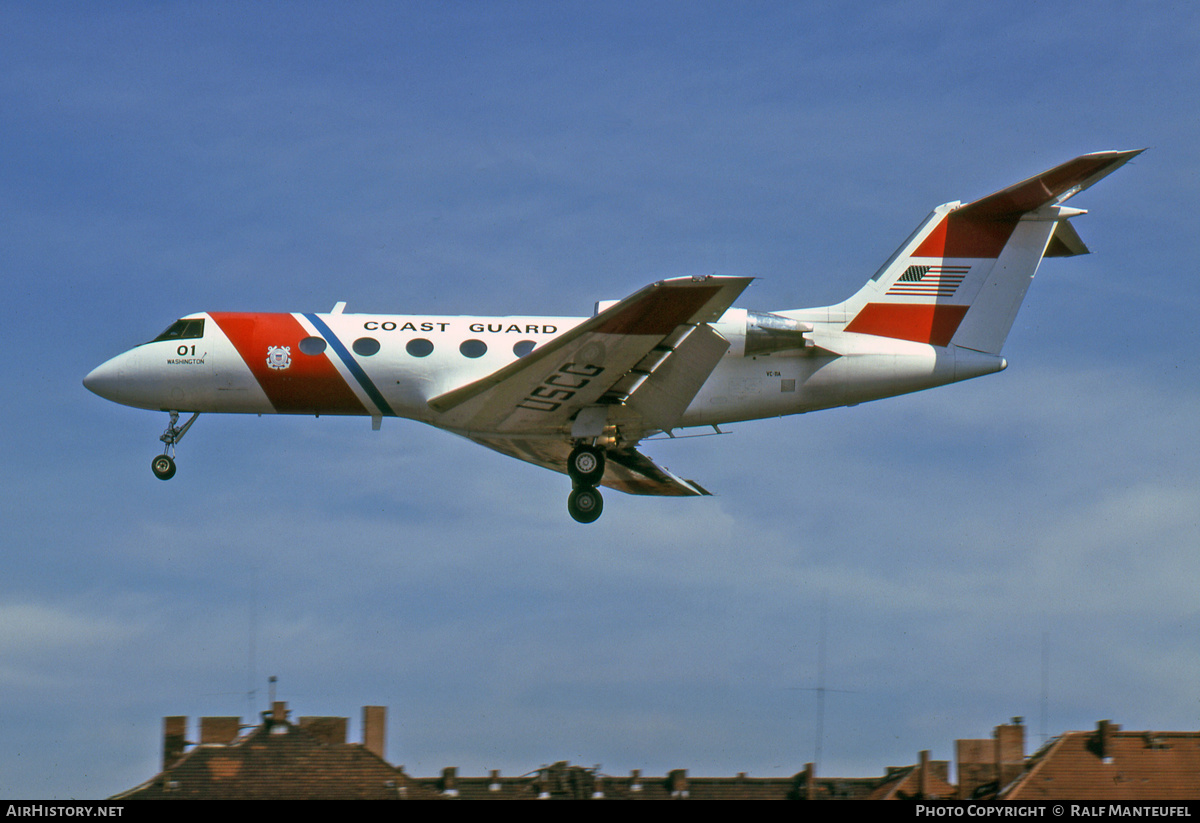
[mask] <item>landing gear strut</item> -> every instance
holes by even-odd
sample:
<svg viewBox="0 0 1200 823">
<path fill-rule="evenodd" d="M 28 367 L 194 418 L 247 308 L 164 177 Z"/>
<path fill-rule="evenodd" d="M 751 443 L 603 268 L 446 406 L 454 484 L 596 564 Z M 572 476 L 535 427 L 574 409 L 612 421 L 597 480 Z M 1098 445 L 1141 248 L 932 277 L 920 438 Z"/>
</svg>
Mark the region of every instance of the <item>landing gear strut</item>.
<svg viewBox="0 0 1200 823">
<path fill-rule="evenodd" d="M 601 481 L 605 468 L 605 458 L 603 450 L 589 445 L 579 445 L 571 453 L 567 462 L 567 471 L 572 480 L 574 487 L 568 498 L 568 511 L 573 519 L 581 523 L 591 523 L 599 518 L 603 510 L 603 498 L 596 487 Z"/>
<path fill-rule="evenodd" d="M 154 457 L 151 465 L 153 473 L 161 480 L 169 480 L 176 474 L 176 467 L 174 458 L 175 446 L 183 437 L 198 417 L 199 412 L 195 412 L 182 427 L 177 426 L 179 415 L 179 411 L 170 411 L 170 421 L 167 428 L 159 438 L 165 445 L 163 454 Z"/>
</svg>

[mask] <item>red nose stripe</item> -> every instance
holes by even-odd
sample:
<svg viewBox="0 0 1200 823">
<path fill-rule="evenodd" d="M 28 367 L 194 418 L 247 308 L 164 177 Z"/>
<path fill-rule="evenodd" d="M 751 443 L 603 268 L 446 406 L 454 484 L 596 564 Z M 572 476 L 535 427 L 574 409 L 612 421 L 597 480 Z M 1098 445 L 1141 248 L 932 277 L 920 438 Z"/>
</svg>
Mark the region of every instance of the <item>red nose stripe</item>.
<svg viewBox="0 0 1200 823">
<path fill-rule="evenodd" d="M 365 414 L 369 413 L 325 354 L 307 355 L 300 351 L 298 343 L 309 334 L 293 315 L 276 313 L 210 313 L 213 319 L 233 344 L 276 410 L 281 413 L 322 414 Z"/>
</svg>

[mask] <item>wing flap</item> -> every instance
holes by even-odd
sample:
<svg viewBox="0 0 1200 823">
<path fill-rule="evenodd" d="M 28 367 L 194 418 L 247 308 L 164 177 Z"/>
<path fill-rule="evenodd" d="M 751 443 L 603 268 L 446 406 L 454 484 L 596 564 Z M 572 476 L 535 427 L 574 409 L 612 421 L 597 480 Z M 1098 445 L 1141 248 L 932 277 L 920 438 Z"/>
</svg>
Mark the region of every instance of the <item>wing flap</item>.
<svg viewBox="0 0 1200 823">
<path fill-rule="evenodd" d="M 645 380 L 632 391 L 625 404 L 628 411 L 640 417 L 645 430 L 668 430 L 676 427 L 688 406 L 730 346 L 730 342 L 708 325 L 692 327 L 686 337 L 673 347 L 673 351 L 656 363 Z"/>
<path fill-rule="evenodd" d="M 664 496 L 710 496 L 711 493 L 693 481 L 680 478 L 663 468 L 635 449 L 627 448 L 608 453 L 609 466 L 606 470 L 603 485 L 632 494 Z"/>
<path fill-rule="evenodd" d="M 607 451 L 607 465 L 601 485 L 631 494 L 662 496 L 707 496 L 711 494 L 698 484 L 678 477 L 655 463 L 632 447 Z M 489 436 L 469 436 L 472 441 L 505 455 L 565 474 L 566 462 L 572 446 L 566 441 L 554 438 L 532 439 Z"/>
</svg>

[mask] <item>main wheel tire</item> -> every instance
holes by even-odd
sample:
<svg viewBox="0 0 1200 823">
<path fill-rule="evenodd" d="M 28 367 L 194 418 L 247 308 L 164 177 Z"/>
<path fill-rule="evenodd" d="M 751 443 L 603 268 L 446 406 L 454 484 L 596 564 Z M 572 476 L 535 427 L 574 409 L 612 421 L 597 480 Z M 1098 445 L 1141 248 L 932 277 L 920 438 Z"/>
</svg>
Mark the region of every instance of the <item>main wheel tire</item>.
<svg viewBox="0 0 1200 823">
<path fill-rule="evenodd" d="M 155 456 L 152 461 L 152 470 L 156 477 L 164 481 L 172 478 L 176 472 L 176 466 L 174 460 L 167 454 Z"/>
<path fill-rule="evenodd" d="M 573 489 L 568 499 L 568 510 L 573 519 L 581 523 L 592 523 L 601 516 L 603 509 L 603 499 L 600 493 L 596 488 L 589 486 Z"/>
<path fill-rule="evenodd" d="M 577 486 L 596 486 L 603 476 L 605 468 L 605 459 L 604 452 L 596 447 L 583 445 L 576 447 L 571 453 L 567 461 L 568 474 Z"/>
</svg>

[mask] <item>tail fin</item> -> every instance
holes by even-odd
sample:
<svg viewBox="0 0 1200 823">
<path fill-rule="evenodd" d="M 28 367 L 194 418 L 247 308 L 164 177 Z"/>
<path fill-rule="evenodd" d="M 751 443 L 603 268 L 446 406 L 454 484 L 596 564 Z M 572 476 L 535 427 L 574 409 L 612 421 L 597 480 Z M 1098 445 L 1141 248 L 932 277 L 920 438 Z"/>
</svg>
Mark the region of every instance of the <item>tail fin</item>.
<svg viewBox="0 0 1200 823">
<path fill-rule="evenodd" d="M 969 204 L 951 203 L 938 207 L 859 292 L 840 306 L 849 320 L 844 331 L 923 342 L 939 346 L 955 345 L 998 355 L 1042 257 L 1088 253 L 1067 219 L 1085 211 L 1063 207 L 1062 203 L 1126 163 L 1141 151 L 1089 153 Z"/>
</svg>

